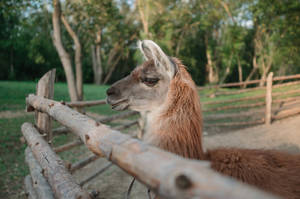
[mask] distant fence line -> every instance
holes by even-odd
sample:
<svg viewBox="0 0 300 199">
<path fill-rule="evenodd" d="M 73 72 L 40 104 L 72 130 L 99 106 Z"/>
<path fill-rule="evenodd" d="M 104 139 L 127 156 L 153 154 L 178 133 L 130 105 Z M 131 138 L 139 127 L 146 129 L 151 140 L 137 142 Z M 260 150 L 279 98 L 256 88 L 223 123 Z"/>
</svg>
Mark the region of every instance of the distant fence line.
<svg viewBox="0 0 300 199">
<path fill-rule="evenodd" d="M 99 175 L 112 165 L 112 163 L 118 166 L 136 178 L 163 198 L 185 199 L 186 198 L 208 198 L 223 199 L 227 198 L 236 199 L 244 198 L 245 199 L 255 198 L 270 199 L 275 197 L 227 177 L 222 176 L 209 168 L 209 163 L 202 161 L 196 161 L 185 159 L 151 146 L 146 145 L 143 142 L 121 133 L 72 109 L 68 106 L 75 106 L 80 103 L 67 104 L 69 103 L 59 102 L 44 98 L 45 94 L 41 95 L 38 91 L 36 95 L 30 95 L 26 98 L 27 110 L 36 112 L 40 122 L 35 125 L 28 123 L 22 124 L 22 132 L 28 145 L 25 152 L 26 156 L 26 161 L 30 168 L 30 174 L 24 180 L 26 191 L 30 197 L 41 198 L 66 198 L 70 199 L 85 198 L 92 198 L 93 192 L 89 193 L 80 186 Z M 95 153 L 73 164 L 67 164 L 54 152 L 64 150 L 72 145 L 77 145 L 82 143 Z M 53 134 L 50 124 L 52 118 L 54 119 L 80 138 L 71 144 L 71 142 L 53 149 L 51 145 L 51 139 L 58 134 Z M 72 173 L 100 157 L 104 157 L 112 162 L 99 169 L 87 176 L 79 182 L 75 182 Z M 53 90 L 45 88 L 53 88 L 54 81 L 51 81 L 53 73 L 49 72 L 38 82 L 40 90 L 47 90 L 50 99 L 53 94 Z M 116 128 L 127 128 L 128 123 Z M 113 117 L 111 116 L 105 120 L 110 122 Z M 122 114 L 127 116 L 134 113 Z M 120 116 L 114 116 L 114 118 L 120 118 Z M 132 125 L 138 121 L 132 121 Z M 84 107 L 82 102 L 79 106 Z M 94 104 L 101 102 L 93 102 Z M 91 105 L 92 103 L 85 103 Z"/>
<path fill-rule="evenodd" d="M 240 82 L 228 83 L 215 85 L 205 86 L 198 87 L 199 90 L 207 89 L 218 88 L 234 87 L 239 86 L 249 85 L 253 84 L 257 84 L 261 82 L 262 81 L 266 82 L 268 80 L 264 80 L 256 79 L 258 80 L 253 80 Z M 295 79 L 300 79 L 300 74 L 295 74 L 297 75 L 280 76 L 272 78 L 272 81 L 279 81 Z"/>
<path fill-rule="evenodd" d="M 273 73 L 270 73 L 266 81 L 266 86 L 235 90 L 235 91 L 217 91 L 209 96 L 217 99 L 223 96 L 233 96 L 233 99 L 210 101 L 201 103 L 204 107 L 203 112 L 207 114 L 204 115 L 204 126 L 209 127 L 241 126 L 259 124 L 271 124 L 272 121 L 288 117 L 299 113 L 299 108 L 297 107 L 288 108 L 288 110 L 282 110 L 282 106 L 285 105 L 300 103 L 300 89 L 284 91 L 272 91 L 275 89 L 296 85 L 300 85 L 300 81 L 296 81 L 300 78 L 300 74 L 287 76 L 273 77 Z M 248 82 L 231 83 L 213 86 L 201 87 L 200 90 L 216 88 L 239 86 L 247 83 L 252 84 L 259 83 L 261 80 L 252 80 Z M 263 93 L 254 94 L 254 96 L 250 96 L 239 98 L 235 98 L 234 95 L 244 93 L 252 92 L 260 89 Z M 216 120 L 234 120 L 238 119 L 241 120 L 244 116 L 247 121 L 220 122 Z M 295 81 L 273 85 L 274 81 L 292 80 L 295 79 Z M 219 111 L 238 111 L 238 113 L 223 113 Z M 239 104 L 243 102 L 248 102 L 245 104 Z M 295 96 L 288 97 L 291 95 L 297 95 Z M 216 107 L 208 107 L 212 105 Z M 251 117 L 255 118 L 257 119 L 251 119 Z"/>
</svg>

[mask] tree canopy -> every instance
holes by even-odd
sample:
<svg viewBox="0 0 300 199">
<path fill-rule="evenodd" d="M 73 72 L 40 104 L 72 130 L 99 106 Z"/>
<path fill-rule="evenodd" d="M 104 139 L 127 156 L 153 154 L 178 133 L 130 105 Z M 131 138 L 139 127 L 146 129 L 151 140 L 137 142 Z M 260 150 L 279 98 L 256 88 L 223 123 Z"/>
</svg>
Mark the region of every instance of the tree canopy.
<svg viewBox="0 0 300 199">
<path fill-rule="evenodd" d="M 271 70 L 277 75 L 295 74 L 300 72 L 300 1 L 286 0 L 173 0 L 152 1 L 146 0 L 104 0 L 100 1 L 92 0 L 66 0 L 61 2 L 61 11 L 66 21 L 77 36 L 82 48 L 81 57 L 83 76 L 83 82 L 88 83 L 94 82 L 98 84 L 111 83 L 126 75 L 137 65 L 141 62 L 141 57 L 136 48 L 136 40 L 151 39 L 158 43 L 168 55 L 177 57 L 183 61 L 198 85 L 242 81 L 259 78 L 263 80 Z M 10 0 L 1 0 L 0 5 L 0 58 L 1 80 L 35 80 L 51 68 L 57 68 L 58 81 L 65 81 L 65 74 L 57 52 L 53 44 L 53 27 L 51 19 L 54 10 L 52 1 Z M 66 27 L 61 25 L 62 42 L 72 58 L 72 62 L 75 62 L 75 44 Z"/>
</svg>

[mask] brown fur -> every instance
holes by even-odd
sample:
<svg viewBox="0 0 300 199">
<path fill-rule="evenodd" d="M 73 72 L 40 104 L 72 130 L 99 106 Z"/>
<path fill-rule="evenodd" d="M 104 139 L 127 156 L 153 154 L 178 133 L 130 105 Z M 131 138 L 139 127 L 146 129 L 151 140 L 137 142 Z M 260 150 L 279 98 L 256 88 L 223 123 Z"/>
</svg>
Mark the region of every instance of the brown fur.
<svg viewBox="0 0 300 199">
<path fill-rule="evenodd" d="M 300 199 L 300 155 L 293 155 L 273 150 L 254 150 L 230 148 L 222 148 L 208 151 L 204 153 L 202 147 L 202 117 L 199 97 L 194 83 L 189 74 L 179 60 L 172 58 L 178 67 L 178 71 L 174 78 L 172 79 L 167 97 L 168 105 L 163 111 L 158 119 L 162 124 L 157 132 L 159 137 L 157 146 L 166 150 L 188 158 L 204 160 L 210 161 L 212 169 L 229 176 L 233 177 L 249 184 L 254 185 L 262 189 L 282 196 L 289 199 Z"/>
</svg>

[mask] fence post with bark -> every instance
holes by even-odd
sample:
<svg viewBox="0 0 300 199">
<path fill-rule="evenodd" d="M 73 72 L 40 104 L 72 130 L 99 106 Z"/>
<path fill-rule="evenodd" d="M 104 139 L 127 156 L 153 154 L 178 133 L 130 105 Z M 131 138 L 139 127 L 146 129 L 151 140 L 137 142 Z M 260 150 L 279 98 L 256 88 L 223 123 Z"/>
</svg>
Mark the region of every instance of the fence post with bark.
<svg viewBox="0 0 300 199">
<path fill-rule="evenodd" d="M 269 74 L 267 78 L 266 95 L 266 106 L 265 119 L 265 123 L 266 125 L 270 125 L 271 124 L 272 114 L 272 90 L 273 76 L 273 72 L 269 73 Z"/>
</svg>

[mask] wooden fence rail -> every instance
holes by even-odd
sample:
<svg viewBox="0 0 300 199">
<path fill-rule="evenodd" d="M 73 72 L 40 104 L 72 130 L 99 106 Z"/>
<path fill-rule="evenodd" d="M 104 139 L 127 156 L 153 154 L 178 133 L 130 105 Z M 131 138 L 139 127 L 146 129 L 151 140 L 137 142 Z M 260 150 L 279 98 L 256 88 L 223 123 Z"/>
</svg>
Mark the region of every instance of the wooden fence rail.
<svg viewBox="0 0 300 199">
<path fill-rule="evenodd" d="M 106 104 L 106 100 L 94 100 L 90 101 L 86 101 L 70 102 L 66 103 L 66 105 L 68 105 L 70 107 L 87 107 L 99 105 L 102 105 Z"/>
<path fill-rule="evenodd" d="M 253 80 L 241 82 L 228 83 L 216 85 L 206 86 L 198 87 L 198 90 L 208 89 L 215 88 L 220 88 L 231 87 L 242 86 L 246 85 L 257 84 L 261 82 L 263 80 L 257 79 L 259 80 Z M 300 74 L 295 74 L 297 75 L 292 75 L 284 76 L 274 77 L 272 81 L 279 81 L 295 79 L 300 79 Z"/>
<path fill-rule="evenodd" d="M 91 198 L 92 194 L 88 193 L 80 187 L 103 172 L 114 163 L 149 187 L 157 194 L 163 198 L 234 198 L 276 198 L 223 176 L 210 169 L 207 162 L 187 160 L 147 145 L 127 135 L 121 134 L 119 131 L 140 123 L 137 119 L 117 126 L 112 129 L 102 124 L 137 115 L 137 112 L 130 111 L 106 117 L 96 121 L 68 107 L 79 108 L 106 104 L 105 100 L 97 100 L 78 102 L 58 102 L 48 99 L 53 97 L 55 70 L 51 70 L 42 77 L 37 86 L 37 96 L 31 95 L 26 99 L 28 111 L 36 111 L 37 122 L 36 127 L 26 122 L 22 127 L 23 134 L 29 146 L 25 151 L 26 161 L 30 169 L 30 175 L 24 179 L 26 191 L 30 198 Z M 267 79 L 267 86 L 243 89 L 236 91 L 216 91 L 216 95 L 222 95 L 237 94 L 257 90 L 266 90 L 266 94 L 260 94 L 256 96 L 203 103 L 205 105 L 222 105 L 228 103 L 236 103 L 245 101 L 266 99 L 265 101 L 251 104 L 224 106 L 203 110 L 208 112 L 238 108 L 245 108 L 261 106 L 266 104 L 266 110 L 259 109 L 254 112 L 249 111 L 236 113 L 208 114 L 204 117 L 205 127 L 216 126 L 224 127 L 229 126 L 241 126 L 265 123 L 269 124 L 274 119 L 279 119 L 300 113 L 300 108 L 282 109 L 282 104 L 291 104 L 300 103 L 300 96 L 294 96 L 282 99 L 282 97 L 299 93 L 300 89 L 272 93 L 272 89 L 292 85 L 300 84 L 300 81 L 289 82 L 272 86 L 272 82 L 295 79 L 300 78 L 300 75 L 296 75 L 272 78 L 270 74 Z M 94 153 L 66 167 L 64 162 L 54 153 L 68 150 L 83 143 Z M 104 156 L 111 162 L 88 175 L 76 183 L 70 174 L 80 169 L 99 158 Z M 81 138 L 52 149 L 50 145 L 53 135 L 59 135 L 71 131 Z M 206 120 L 237 118 L 255 116 L 258 119 L 247 121 L 219 122 L 210 123 Z M 51 119 L 52 117 L 64 126 L 51 130 Z M 246 82 L 212 86 L 212 88 L 231 87 L 242 85 Z M 248 81 L 248 84 L 258 84 L 260 80 Z M 279 104 L 279 108 L 275 110 L 273 106 Z M 261 117 L 265 112 L 265 117 Z M 261 116 L 257 117 L 258 112 Z"/>
<path fill-rule="evenodd" d="M 160 196 L 164 198 L 173 198 L 177 199 L 194 198 L 201 198 L 206 199 L 211 198 L 220 199 L 229 198 L 233 199 L 242 198 L 246 199 L 259 198 L 277 198 L 229 178 L 222 176 L 210 169 L 208 162 L 188 160 L 145 144 L 143 142 L 125 135 L 83 115 L 58 102 L 33 95 L 30 95 L 26 100 L 30 111 L 33 109 L 46 113 L 57 121 L 69 128 L 74 133 L 87 145 L 87 147 L 97 155 L 104 156 L 130 174 L 134 176 Z M 83 198 L 89 198 L 88 194 L 72 183 L 71 177 L 63 167 L 60 159 L 58 159 L 50 147 L 44 146 L 48 143 L 41 141 L 42 138 L 31 124 L 25 123 L 22 128 L 25 137 L 35 156 L 48 175 L 46 175 L 52 188 L 61 196 L 69 195 L 74 196 L 79 192 Z M 64 178 L 60 179 L 58 172 Z M 53 167 L 57 172 L 53 174 Z M 69 186 L 58 186 L 69 184 Z M 60 181 L 58 179 L 63 180 L 64 184 Z"/>
<path fill-rule="evenodd" d="M 294 115 L 298 113 L 298 110 L 285 110 L 281 114 L 281 109 L 277 109 L 277 111 L 273 111 L 274 106 L 278 104 L 281 106 L 290 102 L 299 102 L 300 98 L 300 89 L 284 91 L 282 89 L 278 91 L 274 92 L 273 91 L 274 88 L 280 88 L 288 86 L 300 84 L 300 81 L 289 82 L 281 84 L 273 85 L 274 81 L 288 80 L 298 78 L 300 78 L 300 74 L 282 77 L 273 77 L 272 72 L 271 72 L 266 80 L 267 84 L 265 87 L 260 87 L 244 89 L 233 91 L 217 92 L 217 97 L 220 93 L 226 95 L 230 94 L 234 95 L 238 93 L 249 92 L 255 90 L 260 90 L 264 92 L 257 95 L 248 97 L 230 99 L 224 100 L 210 101 L 202 103 L 202 104 L 207 107 L 202 110 L 206 113 L 216 112 L 216 114 L 206 114 L 204 117 L 205 127 L 221 126 L 225 127 L 236 126 L 242 126 L 258 124 L 265 122 L 266 125 L 271 124 L 272 120 L 280 119 Z M 247 121 L 221 122 L 216 121 L 216 119 L 235 119 L 240 118 L 245 116 L 248 117 Z M 264 113 L 265 113 L 264 117 L 257 118 L 258 113 L 255 109 L 251 114 L 251 108 L 264 107 L 265 107 Z M 227 111 L 236 110 L 240 111 L 237 113 L 217 113 L 218 111 Z M 238 84 L 233 83 L 231 84 L 226 84 L 226 86 L 233 86 Z M 255 103 L 249 103 L 249 101 L 253 101 Z M 250 81 L 254 83 L 258 81 Z M 246 113 L 244 109 L 248 109 Z M 228 118 L 224 117 L 228 115 Z M 214 123 L 210 122 L 214 120 Z M 248 103 L 241 103 L 246 102 Z"/>
<path fill-rule="evenodd" d="M 28 165 L 30 171 L 31 177 L 30 175 L 30 179 L 32 182 L 33 186 L 33 190 L 36 194 L 37 198 L 48 199 L 54 199 L 54 197 L 51 189 L 50 186 L 47 181 L 44 177 L 42 173 L 43 171 L 36 159 L 33 156 L 31 149 L 28 146 L 25 151 L 25 160 Z"/>
<path fill-rule="evenodd" d="M 46 176 L 49 183 L 52 189 L 53 193 L 56 198 L 65 199 L 76 199 L 81 197 L 83 199 L 90 198 L 89 194 L 85 191 L 77 184 L 75 182 L 73 178 L 67 171 L 62 160 L 58 157 L 48 144 L 43 138 L 38 131 L 32 124 L 28 123 L 24 123 L 22 126 L 22 132 L 28 144 L 32 151 L 35 158 L 43 170 L 43 174 Z"/>
<path fill-rule="evenodd" d="M 214 93 L 213 93 L 214 96 L 229 95 L 235 95 L 249 92 L 261 90 L 265 90 L 267 88 L 265 87 L 252 87 L 254 88 L 249 88 L 234 90 L 230 91 L 232 90 L 226 91 L 217 91 Z M 273 85 L 273 88 L 279 88 L 289 86 L 300 84 L 300 81 L 292 81 L 294 82 L 290 82 L 279 84 Z M 207 95 L 209 98 L 212 94 L 207 94 Z"/>
</svg>

